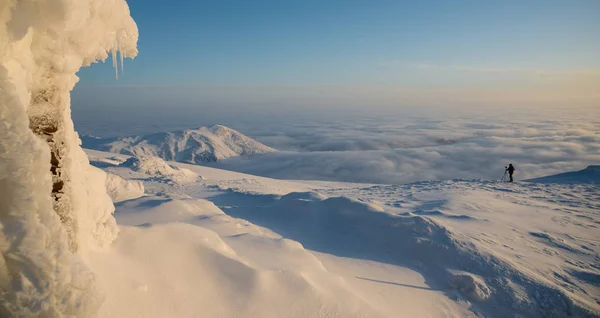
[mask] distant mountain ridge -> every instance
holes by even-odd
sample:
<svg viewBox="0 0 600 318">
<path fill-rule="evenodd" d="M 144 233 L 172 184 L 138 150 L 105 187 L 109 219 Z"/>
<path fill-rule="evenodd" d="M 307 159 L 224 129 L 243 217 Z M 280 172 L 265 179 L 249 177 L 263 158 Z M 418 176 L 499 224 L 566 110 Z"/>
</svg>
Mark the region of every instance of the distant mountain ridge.
<svg viewBox="0 0 600 318">
<path fill-rule="evenodd" d="M 215 161 L 237 156 L 263 154 L 278 151 L 250 138 L 235 130 L 221 125 L 214 125 L 209 127 L 170 132 L 163 132 L 140 136 L 112 138 L 102 138 L 91 136 L 82 136 L 83 147 L 103 151 L 135 156 L 152 156 L 159 157 L 165 160 L 196 164 Z"/>
<path fill-rule="evenodd" d="M 591 165 L 586 168 L 582 170 L 578 171 L 567 172 L 543 177 L 526 180 L 527 181 L 543 183 L 576 184 L 600 184 L 600 165 Z"/>
</svg>

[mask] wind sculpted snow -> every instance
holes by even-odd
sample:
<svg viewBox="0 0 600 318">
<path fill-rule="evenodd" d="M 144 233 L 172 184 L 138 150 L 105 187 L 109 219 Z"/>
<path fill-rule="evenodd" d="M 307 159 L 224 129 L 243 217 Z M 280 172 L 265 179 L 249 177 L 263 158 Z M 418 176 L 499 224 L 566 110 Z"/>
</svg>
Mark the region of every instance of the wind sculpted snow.
<svg viewBox="0 0 600 318">
<path fill-rule="evenodd" d="M 35 317 L 92 316 L 102 303 L 102 296 L 98 291 L 94 274 L 90 271 L 82 254 L 85 250 L 106 248 L 116 237 L 118 229 L 112 214 L 114 207 L 105 189 L 106 174 L 90 166 L 73 125 L 71 117 L 70 92 L 78 80 L 76 73 L 82 67 L 107 58 L 108 54 L 135 57 L 137 52 L 138 31 L 125 0 L 96 0 L 72 1 L 42 0 L 38 1 L 10 0 L 0 2 L 0 264 L 0 317 Z"/>
<path fill-rule="evenodd" d="M 89 151 L 93 162 L 107 162 L 103 169 L 128 178 L 138 178 L 145 183 L 147 197 L 118 203 L 116 217 L 125 235 L 118 239 L 112 257 L 96 263 L 95 270 L 112 291 L 101 311 L 103 316 L 109 316 L 133 298 L 136 305 L 148 309 L 148 317 L 164 315 L 192 316 L 210 301 L 214 316 L 324 316 L 417 317 L 519 316 L 536 317 L 566 316 L 593 317 L 600 314 L 597 284 L 599 244 L 596 232 L 600 224 L 598 186 L 593 184 L 564 185 L 523 182 L 510 184 L 477 180 L 431 181 L 400 185 L 370 185 L 330 182 L 284 181 L 177 163 L 170 164 L 193 171 L 204 178 L 195 183 L 179 184 L 161 182 L 117 164 L 109 164 L 116 155 Z M 129 264 L 123 275 L 112 273 L 122 263 Z M 159 260 L 168 255 L 183 267 Z M 177 295 L 164 295 L 160 289 L 179 290 Z M 287 307 L 290 297 L 295 298 L 294 307 Z M 144 241 L 161 243 L 145 247 Z"/>
</svg>

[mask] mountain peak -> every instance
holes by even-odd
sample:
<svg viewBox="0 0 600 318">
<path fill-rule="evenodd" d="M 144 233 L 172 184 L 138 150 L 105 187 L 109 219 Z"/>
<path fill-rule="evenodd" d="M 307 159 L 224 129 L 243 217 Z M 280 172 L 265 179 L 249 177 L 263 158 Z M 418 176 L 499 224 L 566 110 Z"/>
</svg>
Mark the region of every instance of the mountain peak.
<svg viewBox="0 0 600 318">
<path fill-rule="evenodd" d="M 195 129 L 158 133 L 147 135 L 105 139 L 88 136 L 81 137 L 85 148 L 136 156 L 152 156 L 159 157 L 165 160 L 196 164 L 215 161 L 237 156 L 262 154 L 276 152 L 276 150 L 248 137 L 237 131 L 222 125 L 215 125 L 208 127 L 200 127 Z"/>
</svg>

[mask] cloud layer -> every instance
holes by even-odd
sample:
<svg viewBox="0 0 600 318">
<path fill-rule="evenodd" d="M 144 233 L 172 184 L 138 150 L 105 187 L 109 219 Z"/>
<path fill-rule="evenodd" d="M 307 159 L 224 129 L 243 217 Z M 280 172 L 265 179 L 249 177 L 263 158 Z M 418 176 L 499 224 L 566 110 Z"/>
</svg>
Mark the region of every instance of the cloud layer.
<svg viewBox="0 0 600 318">
<path fill-rule="evenodd" d="M 517 166 L 517 179 L 525 179 L 584 168 L 588 165 L 600 163 L 600 106 L 580 107 L 543 107 L 528 105 L 523 107 L 457 106 L 388 108 L 380 107 L 346 108 L 306 106 L 232 108 L 203 106 L 160 107 L 156 105 L 147 110 L 141 107 L 120 107 L 96 109 L 92 112 L 80 112 L 76 119 L 76 127 L 81 134 L 118 135 L 123 136 L 183 129 L 222 123 L 282 152 L 276 154 L 227 160 L 217 164 L 222 168 L 277 178 L 351 181 L 371 183 L 402 183 L 432 179 L 476 178 L 495 179 L 502 174 L 504 166 L 511 162 Z"/>
<path fill-rule="evenodd" d="M 472 179 L 497 179 L 503 172 L 504 166 L 511 162 L 517 166 L 517 179 L 524 179 L 562 172 L 581 169 L 589 165 L 600 163 L 600 145 L 599 122 L 590 119 L 574 118 L 564 115 L 562 120 L 536 120 L 534 116 L 515 117 L 523 115 L 513 110 L 504 118 L 459 118 L 435 120 L 430 118 L 406 118 L 393 124 L 382 118 L 378 123 L 341 123 L 329 125 L 318 124 L 294 126 L 271 132 L 258 129 L 249 133 L 262 142 L 273 147 L 285 150 L 279 153 L 247 158 L 237 158 L 218 163 L 217 167 L 271 177 L 289 179 L 307 179 L 375 183 L 402 183 L 434 179 L 438 180 L 459 178 Z"/>
</svg>

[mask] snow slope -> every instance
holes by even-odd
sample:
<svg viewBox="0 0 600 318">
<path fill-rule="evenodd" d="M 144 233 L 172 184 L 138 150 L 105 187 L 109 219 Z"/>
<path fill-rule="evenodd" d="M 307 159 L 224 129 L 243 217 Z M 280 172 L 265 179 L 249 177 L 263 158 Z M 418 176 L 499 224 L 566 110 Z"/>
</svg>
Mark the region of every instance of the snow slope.
<svg viewBox="0 0 600 318">
<path fill-rule="evenodd" d="M 203 179 L 193 183 L 182 184 L 162 182 L 120 165 L 108 163 L 116 157 L 122 162 L 127 156 L 88 151 L 92 163 L 123 177 L 142 179 L 148 196 L 118 203 L 115 215 L 122 232 L 107 256 L 93 251 L 87 256 L 108 296 L 100 314 L 109 317 L 120 311 L 149 317 L 202 315 L 220 317 L 243 316 L 338 317 L 464 317 L 481 315 L 491 317 L 560 317 L 565 316 L 592 317 L 600 314 L 600 295 L 598 291 L 600 240 L 596 232 L 600 222 L 600 191 L 595 184 L 562 185 L 526 182 L 510 184 L 476 180 L 413 183 L 399 186 L 276 180 L 198 166 L 170 163 L 202 175 Z"/>
<path fill-rule="evenodd" d="M 528 180 L 528 181 L 542 183 L 548 183 L 571 184 L 578 184 L 587 183 L 600 184 L 600 165 L 591 165 L 586 168 L 579 171 L 569 172 L 538 178 Z"/>
<path fill-rule="evenodd" d="M 153 134 L 149 135 L 106 139 L 88 136 L 82 138 L 84 147 L 98 150 L 130 155 L 145 156 L 156 156 L 166 160 L 196 164 L 214 161 L 236 156 L 262 154 L 277 151 L 260 143 L 232 129 L 219 125 L 209 127 L 202 127 L 197 129 Z"/>
<path fill-rule="evenodd" d="M 108 194 L 115 204 L 116 203 L 140 197 L 144 195 L 144 186 L 141 181 L 133 180 L 127 180 L 120 177 L 116 175 L 111 173 L 107 173 L 106 176 L 105 186 Z"/>
</svg>

